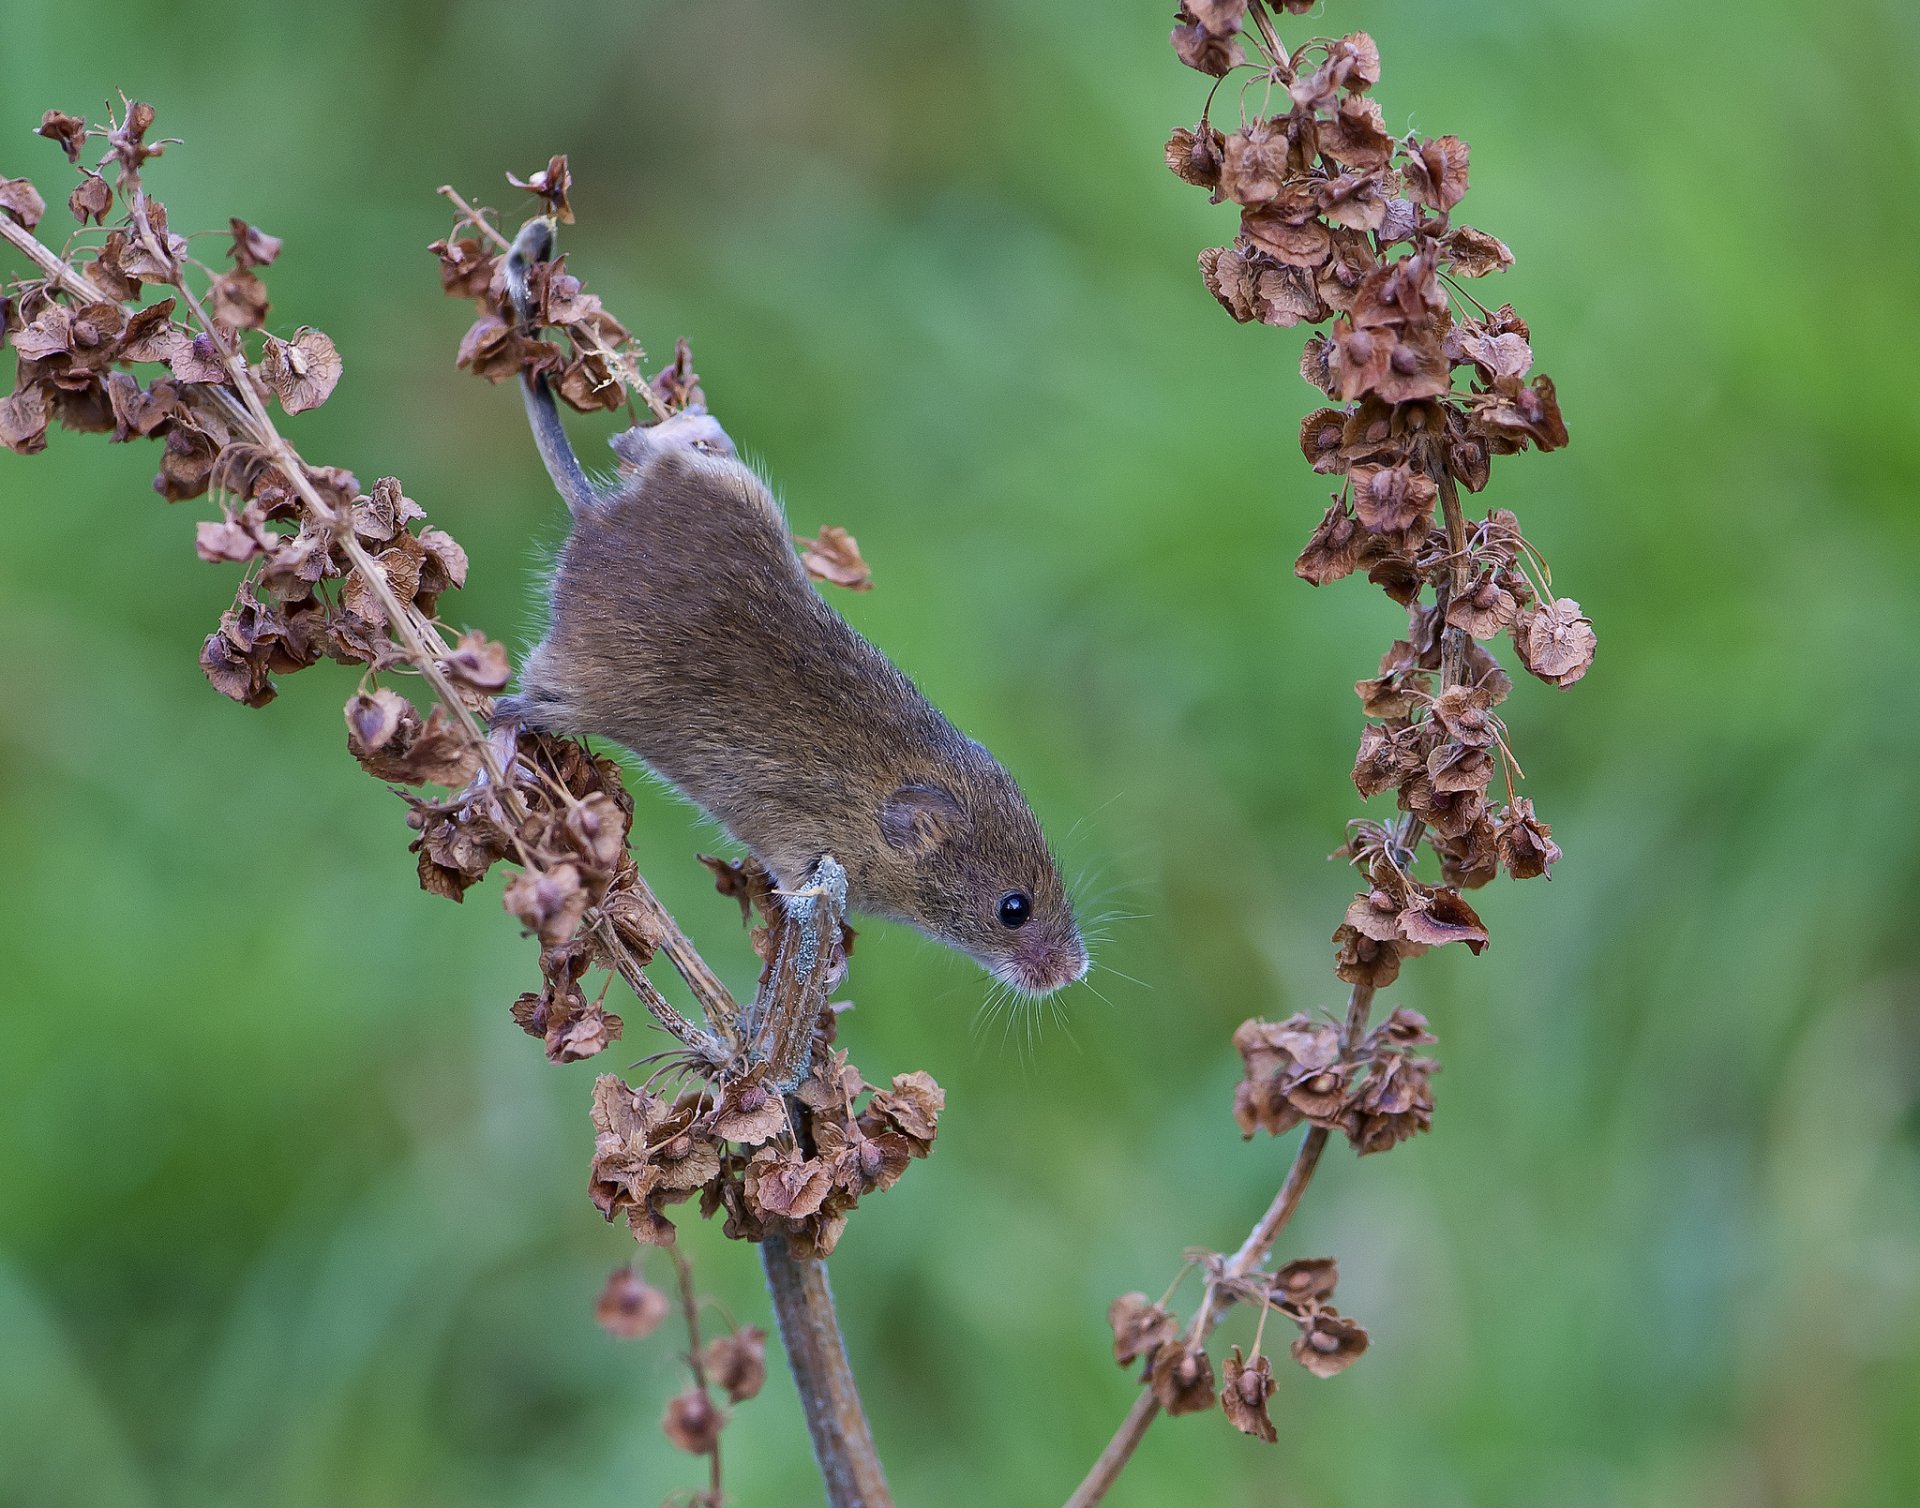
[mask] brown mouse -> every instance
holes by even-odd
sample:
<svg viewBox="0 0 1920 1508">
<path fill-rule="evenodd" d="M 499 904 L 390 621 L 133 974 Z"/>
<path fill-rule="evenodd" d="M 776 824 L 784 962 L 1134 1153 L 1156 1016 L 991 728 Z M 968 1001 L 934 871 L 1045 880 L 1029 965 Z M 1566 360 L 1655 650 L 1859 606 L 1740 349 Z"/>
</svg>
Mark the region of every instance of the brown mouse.
<svg viewBox="0 0 1920 1508">
<path fill-rule="evenodd" d="M 961 734 L 881 652 L 856 632 L 815 590 L 798 561 L 781 507 L 711 416 L 695 409 L 612 438 L 618 471 L 606 483 L 589 479 L 570 447 L 543 375 L 522 379 L 527 412 L 543 460 L 573 519 L 550 586 L 548 631 L 521 668 L 518 695 L 502 699 L 501 714 L 553 732 L 602 735 L 627 747 L 748 847 L 786 890 L 802 888 L 820 857 L 830 853 L 846 868 L 850 909 L 908 924 L 972 957 L 999 979 L 1028 994 L 1043 995 L 1084 977 L 1089 962 L 1067 894 L 1038 822 L 1012 778 L 981 744 Z M 508 258 L 507 283 L 522 326 L 531 326 L 527 268 L 551 253 L 551 224 L 536 220 L 523 229 Z"/>
</svg>

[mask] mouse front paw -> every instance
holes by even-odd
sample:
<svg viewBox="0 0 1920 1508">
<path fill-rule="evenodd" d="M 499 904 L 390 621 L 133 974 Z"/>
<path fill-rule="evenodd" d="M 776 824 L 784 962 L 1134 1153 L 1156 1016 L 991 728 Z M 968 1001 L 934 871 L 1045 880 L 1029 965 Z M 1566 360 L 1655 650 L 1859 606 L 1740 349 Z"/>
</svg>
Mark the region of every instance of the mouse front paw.
<svg viewBox="0 0 1920 1508">
<path fill-rule="evenodd" d="M 633 428 L 611 437 L 610 446 L 625 465 L 636 470 L 642 469 L 653 458 L 676 451 L 693 451 L 731 458 L 737 453 L 733 443 L 717 419 L 698 408 L 690 408 L 656 424 Z"/>
</svg>

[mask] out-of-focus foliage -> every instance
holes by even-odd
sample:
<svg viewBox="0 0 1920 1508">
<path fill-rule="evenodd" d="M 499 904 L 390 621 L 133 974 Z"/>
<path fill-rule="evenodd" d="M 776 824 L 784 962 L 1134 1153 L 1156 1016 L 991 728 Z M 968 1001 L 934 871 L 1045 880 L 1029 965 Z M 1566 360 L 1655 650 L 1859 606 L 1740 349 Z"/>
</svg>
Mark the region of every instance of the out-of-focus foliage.
<svg viewBox="0 0 1920 1508">
<path fill-rule="evenodd" d="M 851 1342 L 903 1504 L 1047 1503 L 1065 1495 L 1130 1399 L 1103 1318 L 1115 1293 L 1163 1286 L 1188 1243 L 1233 1244 L 1272 1190 L 1288 1148 L 1239 1142 L 1229 1115 L 1237 1021 L 1332 1006 L 1327 940 L 1351 887 L 1321 856 L 1341 840 L 1361 678 L 1396 611 L 1357 581 L 1313 591 L 1290 568 L 1324 494 L 1297 455 L 1296 336 L 1222 320 L 1192 263 L 1223 227 L 1159 160 L 1195 97 L 1155 7 L 1057 3 L 509 7 L 428 3 L 249 8 L 191 0 L 158 8 L 10 8 L 0 55 L 0 172 L 65 184 L 58 149 L 27 134 L 49 105 L 91 114 L 114 86 L 154 101 L 179 147 L 148 171 L 182 230 L 241 215 L 284 239 L 269 328 L 323 324 L 346 360 L 338 392 L 289 431 L 314 459 L 400 477 L 474 556 L 454 620 L 530 630 L 540 548 L 561 522 L 508 392 L 453 372 L 462 319 L 423 248 L 447 226 L 439 182 L 517 205 L 499 174 L 572 154 L 575 265 L 661 357 L 692 335 L 711 402 L 780 483 L 797 529 L 856 533 L 877 589 L 836 601 L 1022 777 L 1112 927 L 1095 980 L 1033 1023 L 976 1020 L 984 983 L 966 963 L 885 926 L 863 932 L 845 1031 L 870 1074 L 929 1068 L 950 1091 L 938 1157 L 861 1214 L 833 1262 Z M 1484 505 L 1514 504 L 1603 639 L 1577 697 L 1523 684 L 1505 708 L 1565 859 L 1550 882 L 1484 892 L 1493 949 L 1411 964 L 1391 999 L 1426 1012 L 1441 1039 L 1435 1134 L 1367 1164 L 1332 1156 L 1281 1255 L 1336 1253 L 1371 1352 L 1334 1381 L 1280 1372 L 1281 1452 L 1202 1417 L 1156 1427 L 1115 1504 L 1895 1505 L 1920 1499 L 1920 1048 L 1914 962 L 1920 715 L 1905 659 L 1920 639 L 1909 389 L 1920 21 L 1887 0 L 1836 9 L 1334 0 L 1314 30 L 1368 29 L 1382 45 L 1386 122 L 1472 141 L 1472 216 L 1520 259 L 1492 288 L 1523 306 L 1574 427 L 1565 455 L 1507 463 Z M 489 885 L 458 909 L 416 890 L 401 813 L 345 756 L 336 695 L 303 679 L 261 712 L 210 692 L 194 655 L 232 588 L 148 487 L 152 455 L 61 433 L 42 457 L 2 456 L 0 906 L 0 1502 L 42 1505 L 609 1505 L 653 1501 L 693 1476 L 655 1427 L 676 1378 L 667 1333 L 619 1344 L 592 1323 L 603 1276 L 631 1247 L 586 1201 L 590 1064 L 557 1070 L 506 1019 L 534 967 Z M 665 898 L 742 980 L 747 944 L 691 852 L 715 840 L 683 805 L 644 791 L 635 842 Z M 729 1484 L 744 1504 L 809 1502 L 817 1492 L 791 1387 L 779 1367 L 730 1441 Z M 686 1221 L 703 1284 L 764 1323 L 752 1256 Z"/>
</svg>

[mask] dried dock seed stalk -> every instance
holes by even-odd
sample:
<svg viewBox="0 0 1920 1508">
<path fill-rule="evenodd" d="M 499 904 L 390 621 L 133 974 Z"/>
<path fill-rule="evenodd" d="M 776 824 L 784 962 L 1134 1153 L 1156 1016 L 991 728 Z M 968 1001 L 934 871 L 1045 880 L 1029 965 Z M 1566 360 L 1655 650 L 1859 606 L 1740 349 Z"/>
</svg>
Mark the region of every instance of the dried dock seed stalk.
<svg viewBox="0 0 1920 1508">
<path fill-rule="evenodd" d="M 1235 1301 L 1262 1306 L 1251 1354 L 1232 1349 L 1217 1396 L 1231 1425 L 1270 1442 L 1277 1437 L 1266 1411 L 1276 1382 L 1261 1343 L 1273 1315 L 1293 1324 L 1292 1358 L 1316 1377 L 1334 1376 L 1365 1353 L 1367 1331 L 1329 1306 L 1338 1273 L 1331 1258 L 1266 1265 L 1333 1134 L 1363 1155 L 1388 1150 L 1432 1126 L 1434 1061 L 1417 1050 L 1435 1042 L 1424 1016 L 1403 1006 L 1369 1029 L 1373 999 L 1413 957 L 1447 943 L 1482 952 L 1489 934 L 1463 894 L 1505 872 L 1516 880 L 1546 875 L 1561 851 L 1515 783 L 1522 775 L 1499 709 L 1514 685 L 1488 647 L 1503 637 L 1520 668 L 1560 688 L 1580 680 L 1594 657 L 1595 637 L 1577 602 L 1554 596 L 1546 562 L 1505 508 L 1469 519 L 1459 496 L 1487 488 L 1493 458 L 1568 441 L 1551 379 L 1534 373 L 1530 330 L 1509 304 L 1489 310 L 1464 285 L 1512 265 L 1512 253 L 1496 237 L 1454 219 L 1468 186 L 1469 147 L 1457 137 L 1392 136 L 1372 91 L 1382 78 L 1380 50 L 1365 32 L 1282 44 L 1274 12 L 1308 13 L 1307 0 L 1186 0 L 1170 39 L 1180 61 L 1215 80 L 1196 124 L 1175 130 L 1164 151 L 1171 172 L 1239 215 L 1235 239 L 1198 255 L 1203 285 L 1236 322 L 1319 327 L 1306 341 L 1299 370 L 1321 401 L 1301 422 L 1298 441 L 1311 470 L 1339 482 L 1293 569 L 1315 587 L 1361 573 L 1407 611 L 1407 628 L 1356 689 L 1366 719 L 1351 776 L 1362 798 L 1394 793 L 1398 816 L 1354 820 L 1340 852 L 1362 881 L 1334 934 L 1334 973 L 1350 990 L 1343 1014 L 1242 1023 L 1232 1039 L 1245 1067 L 1232 1110 L 1244 1137 L 1307 1128 L 1279 1193 L 1236 1253 L 1200 1255 L 1204 1294 L 1188 1322 L 1138 1293 L 1118 1299 L 1109 1315 L 1120 1365 L 1141 1361 L 1142 1394 L 1068 1507 L 1099 1503 L 1157 1414 L 1196 1411 L 1215 1396 L 1207 1340 Z"/>
<path fill-rule="evenodd" d="M 32 263 L 29 275 L 0 287 L 0 349 L 12 347 L 16 380 L 0 402 L 0 443 L 24 455 L 44 450 L 50 426 L 160 445 L 155 489 L 169 502 L 212 501 L 194 532 L 201 559 L 239 572 L 232 603 L 202 646 L 200 664 L 214 690 L 252 708 L 272 702 L 284 677 L 330 659 L 359 677 L 343 711 L 348 754 L 404 798 L 420 887 L 455 901 L 504 863 L 503 906 L 537 945 L 541 986 L 512 1002 L 511 1017 L 558 1064 L 597 1056 L 626 1029 L 604 1002 L 616 975 L 673 1041 L 642 1085 L 605 1073 L 593 1087 L 592 1202 L 647 1247 L 674 1244 L 667 1208 L 693 1200 L 732 1237 L 762 1242 L 776 1293 L 798 1294 L 781 1318 L 806 1321 L 809 1350 L 846 1371 L 829 1296 L 804 1264 L 831 1251 L 860 1197 L 887 1189 L 932 1146 L 945 1095 L 926 1073 L 903 1074 L 875 1089 L 834 1045 L 836 1013 L 826 996 L 846 967 L 845 878 L 826 860 L 812 892 L 782 899 L 756 865 L 714 862 L 721 891 L 739 896 L 764 968 L 759 992 L 743 1009 L 659 903 L 627 850 L 633 806 L 615 765 L 576 740 L 490 725 L 493 698 L 511 679 L 507 651 L 480 631 L 450 632 L 440 603 L 467 581 L 468 555 L 391 476 L 364 488 L 350 471 L 308 463 L 281 434 L 271 406 L 289 417 L 325 403 L 343 376 L 343 355 L 318 328 L 276 334 L 264 271 L 282 254 L 281 240 L 234 218 L 223 269 L 198 263 L 142 175 L 169 142 L 152 139 L 153 108 L 123 99 L 102 125 L 50 110 L 39 126 L 79 174 L 67 210 L 85 233 L 57 253 L 35 235 L 48 205 L 28 179 L 0 178 L 0 235 Z M 477 305 L 457 361 L 494 382 L 538 370 L 579 410 L 641 405 L 656 420 L 704 400 L 686 343 L 650 378 L 630 333 L 556 260 L 535 269 L 539 324 L 560 339 L 522 332 L 506 312 L 501 238 L 488 219 L 448 191 L 460 214 L 453 236 L 435 245 L 444 289 Z M 712 1482 L 697 1501 L 720 1503 L 717 1388 L 736 1405 L 759 1391 L 764 1338 L 750 1328 L 701 1348 L 686 1261 L 676 1250 L 695 1387 L 670 1404 L 664 1428 L 681 1448 L 711 1457 Z M 659 1299 L 630 1271 L 601 1293 L 596 1316 L 613 1333 L 637 1337 L 660 1323 Z M 880 1481 L 859 1408 L 807 1396 L 810 1423 L 839 1430 L 828 1446 Z M 831 527 L 805 546 L 816 577 L 863 590 L 870 578 L 851 537 Z M 567 160 L 557 156 L 521 184 L 555 218 L 571 222 Z M 686 980 L 705 1019 L 683 1018 L 645 973 L 659 954 Z M 686 1087 L 656 1094 L 662 1077 Z"/>
</svg>

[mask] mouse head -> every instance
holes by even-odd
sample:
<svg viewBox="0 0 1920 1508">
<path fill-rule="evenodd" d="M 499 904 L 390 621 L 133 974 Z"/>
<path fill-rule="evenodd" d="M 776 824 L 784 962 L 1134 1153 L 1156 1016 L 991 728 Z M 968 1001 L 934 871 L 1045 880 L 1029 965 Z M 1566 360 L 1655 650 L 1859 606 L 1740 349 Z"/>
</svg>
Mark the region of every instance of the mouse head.
<svg viewBox="0 0 1920 1508">
<path fill-rule="evenodd" d="M 884 864 L 902 881 L 894 890 L 913 899 L 898 917 L 974 958 L 995 977 L 1030 996 L 1046 995 L 1085 976 L 1089 959 L 1062 882 L 1038 822 L 1011 777 L 977 745 L 978 759 L 899 786 L 882 804 L 879 820 L 886 853 Z"/>
</svg>

